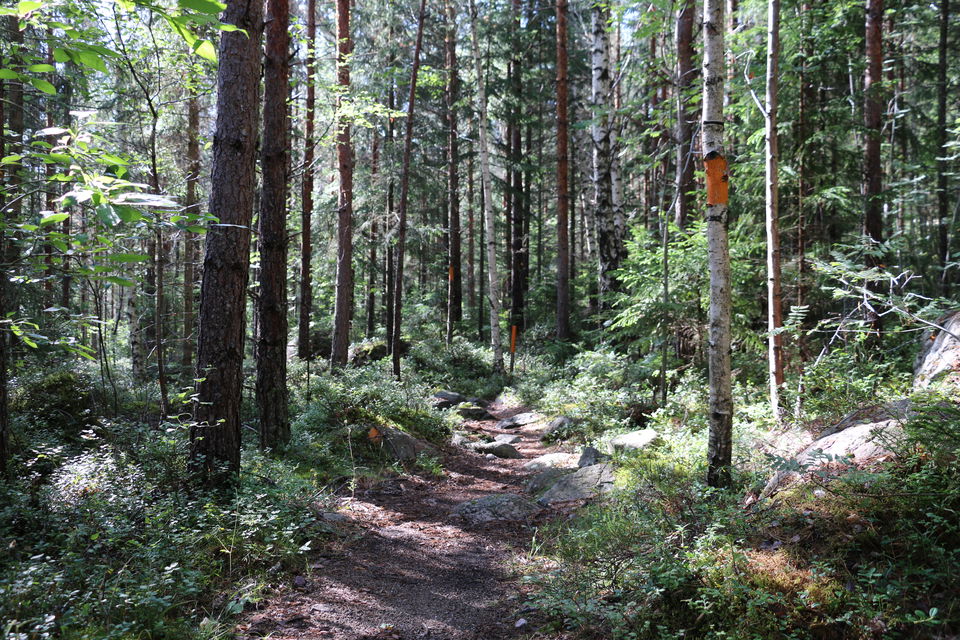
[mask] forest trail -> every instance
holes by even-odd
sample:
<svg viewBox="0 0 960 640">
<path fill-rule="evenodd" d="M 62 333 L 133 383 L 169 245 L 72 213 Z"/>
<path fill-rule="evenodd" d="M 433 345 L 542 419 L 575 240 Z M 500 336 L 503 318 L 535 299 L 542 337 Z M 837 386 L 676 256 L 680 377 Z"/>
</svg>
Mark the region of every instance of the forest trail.
<svg viewBox="0 0 960 640">
<path fill-rule="evenodd" d="M 292 583 L 236 627 L 240 638 L 363 640 L 489 640 L 515 637 L 521 631 L 514 627 L 524 612 L 510 564 L 515 553 L 527 550 L 534 529 L 531 520 L 470 525 L 450 513 L 454 507 L 468 500 L 496 494 L 523 494 L 523 483 L 531 473 L 521 468 L 530 459 L 557 449 L 540 443 L 543 424 L 531 424 L 507 430 L 496 428 L 497 420 L 465 420 L 464 430 L 479 435 L 515 434 L 524 439 L 515 446 L 524 459 L 491 459 L 458 447 L 446 446 L 442 453 L 444 478 L 431 479 L 415 476 L 391 478 L 339 500 L 339 512 L 350 519 L 341 524 L 353 533 L 342 548 L 312 561 L 310 574 L 293 578 Z M 497 401 L 487 408 L 496 419 L 505 419 L 527 410 L 523 407 L 507 406 Z M 542 510 L 535 522 L 547 517 Z"/>
</svg>

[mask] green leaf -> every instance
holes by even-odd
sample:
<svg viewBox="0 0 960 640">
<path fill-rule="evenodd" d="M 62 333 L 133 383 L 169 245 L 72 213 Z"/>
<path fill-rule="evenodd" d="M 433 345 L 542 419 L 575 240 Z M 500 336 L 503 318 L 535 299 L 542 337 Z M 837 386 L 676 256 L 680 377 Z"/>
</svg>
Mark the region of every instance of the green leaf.
<svg viewBox="0 0 960 640">
<path fill-rule="evenodd" d="M 108 260 L 115 262 L 129 263 L 144 262 L 151 260 L 149 256 L 141 254 L 124 253 L 122 254 L 114 254 L 106 256 Z"/>
<path fill-rule="evenodd" d="M 214 63 L 217 63 L 217 53 L 215 48 L 211 41 L 207 40 L 199 40 L 194 47 L 194 52 L 200 57 Z"/>
<path fill-rule="evenodd" d="M 77 58 L 80 63 L 95 70 L 106 73 L 108 69 L 102 57 L 95 52 L 87 50 L 88 51 L 77 51 Z"/>
<path fill-rule="evenodd" d="M 53 56 L 55 61 L 59 63 L 65 63 L 71 60 L 69 52 L 62 48 L 55 48 L 53 52 Z"/>
<path fill-rule="evenodd" d="M 33 64 L 26 67 L 28 71 L 36 73 L 46 73 L 55 71 L 55 67 L 49 64 Z"/>
<path fill-rule="evenodd" d="M 19 78 L 19 74 L 14 71 L 10 69 L 2 68 L 4 69 L 0 69 L 0 79 L 9 79 L 13 80 Z"/>
<path fill-rule="evenodd" d="M 36 88 L 41 91 L 48 94 L 52 95 L 56 95 L 56 89 L 53 84 L 43 79 L 39 78 L 30 78 L 29 82 Z"/>
<path fill-rule="evenodd" d="M 27 15 L 33 11 L 39 9 L 43 6 L 43 2 L 32 0 L 21 0 L 17 6 L 17 11 L 19 16 L 22 17 Z"/>
<path fill-rule="evenodd" d="M 131 280 L 127 279 L 117 276 L 109 276 L 103 279 L 107 282 L 121 286 L 128 287 L 134 286 L 135 283 Z"/>
<path fill-rule="evenodd" d="M 56 213 L 43 217 L 40 222 L 40 226 L 44 226 L 61 222 L 69 217 L 69 213 Z"/>
<path fill-rule="evenodd" d="M 178 0 L 178 5 L 182 8 L 187 9 L 191 9 L 200 13 L 213 14 L 218 14 L 226 9 L 226 4 L 223 4 L 214 0 Z"/>
<path fill-rule="evenodd" d="M 112 205 L 104 203 L 96 207 L 96 212 L 105 225 L 112 228 L 121 222 L 121 220 Z"/>
<path fill-rule="evenodd" d="M 144 219 L 140 211 L 133 207 L 122 205 L 114 205 L 114 209 L 121 220 L 125 223 L 133 223 Z"/>
<path fill-rule="evenodd" d="M 16 155 L 12 155 L 6 156 L 0 159 L 0 164 L 4 165 L 13 164 L 18 164 L 22 160 L 23 156 L 14 154 Z"/>
</svg>

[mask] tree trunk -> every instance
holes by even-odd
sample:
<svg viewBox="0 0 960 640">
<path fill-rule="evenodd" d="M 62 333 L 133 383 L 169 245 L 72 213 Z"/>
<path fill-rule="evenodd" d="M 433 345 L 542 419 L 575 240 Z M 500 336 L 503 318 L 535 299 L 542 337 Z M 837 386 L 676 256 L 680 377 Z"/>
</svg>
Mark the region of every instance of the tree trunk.
<svg viewBox="0 0 960 640">
<path fill-rule="evenodd" d="M 883 0 L 867 0 L 865 28 L 865 35 L 867 66 L 865 71 L 864 86 L 865 105 L 864 110 L 865 137 L 864 178 L 864 232 L 874 243 L 882 243 L 883 237 L 882 177 L 881 154 L 883 101 L 878 94 L 881 90 L 883 79 L 882 75 L 883 61 L 882 48 Z M 879 340 L 882 333 L 882 317 L 874 309 L 868 309 L 864 317 L 874 332 L 873 339 Z M 879 267 L 879 262 L 872 254 L 867 260 L 867 267 Z M 879 283 L 873 282 L 869 285 L 875 292 L 879 291 Z"/>
<path fill-rule="evenodd" d="M 568 40 L 567 36 L 568 4 L 567 0 L 557 0 L 556 9 L 556 51 L 557 69 L 556 82 L 557 104 L 557 302 L 557 340 L 566 341 L 571 339 L 570 322 L 570 246 L 568 230 L 569 223 L 568 219 L 570 199 L 569 190 L 569 124 L 568 107 L 569 99 L 568 76 Z"/>
<path fill-rule="evenodd" d="M 211 175 L 210 213 L 220 221 L 207 232 L 201 292 L 197 362 L 198 382 L 195 407 L 195 424 L 191 429 L 191 466 L 206 484 L 223 485 L 236 478 L 240 465 L 241 432 L 240 415 L 244 345 L 245 303 L 249 266 L 250 227 L 254 202 L 256 149 L 259 106 L 258 88 L 261 66 L 260 36 L 263 19 L 263 3 L 230 0 L 222 18 L 223 22 L 237 26 L 241 30 L 221 33 L 218 78 L 218 109 Z"/>
<path fill-rule="evenodd" d="M 304 173 L 301 188 L 301 242 L 298 321 L 298 358 L 303 359 L 310 359 L 314 356 L 312 348 L 310 324 L 312 312 L 312 222 L 315 155 L 314 151 L 315 111 L 315 102 L 317 75 L 316 68 L 316 0 L 308 0 L 307 13 L 306 103 L 305 108 Z"/>
<path fill-rule="evenodd" d="M 352 49 L 350 26 L 350 0 L 337 0 L 337 40 L 338 44 L 337 81 L 339 90 L 337 100 L 337 158 L 340 183 L 338 201 L 338 243 L 335 306 L 331 366 L 344 366 L 347 362 L 353 301 L 353 239 L 352 235 L 353 213 L 353 154 L 350 123 L 343 115 L 349 99 L 345 96 L 350 89 L 350 56 Z"/>
<path fill-rule="evenodd" d="M 777 124 L 780 39 L 780 0 L 768 0 L 766 102 L 765 107 L 766 151 L 766 212 L 768 311 L 768 360 L 769 386 L 771 410 L 775 420 L 779 423 L 781 419 L 779 390 L 783 382 L 783 372 L 782 355 L 783 335 L 779 332 L 783 325 L 782 304 L 780 235 L 779 230 L 779 176 L 778 163 L 779 157 Z"/>
<path fill-rule="evenodd" d="M 371 217 L 370 229 L 369 233 L 368 274 L 366 286 L 367 290 L 366 301 L 366 338 L 372 338 L 375 331 L 376 321 L 376 287 L 377 263 L 378 227 L 377 216 L 375 212 Z M 372 137 L 371 166 L 371 181 L 375 183 L 378 181 L 380 160 L 379 149 L 379 137 L 377 129 L 373 129 Z"/>
<path fill-rule="evenodd" d="M 394 317 L 392 343 L 392 362 L 394 375 L 399 379 L 401 375 L 400 362 L 400 344 L 402 332 L 402 301 L 407 220 L 407 209 L 409 185 L 410 161 L 412 145 L 417 80 L 420 64 L 420 55 L 422 47 L 426 0 L 421 0 L 417 28 L 417 33 L 412 65 L 402 162 L 400 198 L 398 210 L 398 235 L 395 264 L 395 276 L 393 310 Z"/>
<path fill-rule="evenodd" d="M 940 277 L 941 293 L 946 298 L 950 296 L 951 274 L 947 271 L 950 260 L 949 249 L 949 232 L 950 228 L 949 205 L 949 195 L 947 189 L 947 178 L 949 167 L 950 150 L 947 146 L 948 139 L 947 110 L 948 82 L 947 78 L 948 64 L 947 59 L 949 36 L 950 4 L 949 0 L 940 0 L 940 27 L 939 40 L 937 112 L 937 196 L 939 253 L 942 271 Z"/>
<path fill-rule="evenodd" d="M 468 156 L 467 165 L 467 189 L 468 233 L 467 266 L 467 284 L 468 306 L 472 309 L 476 304 L 476 291 L 475 250 L 476 243 L 475 234 L 474 183 L 474 173 L 473 152 Z"/>
<path fill-rule="evenodd" d="M 288 336 L 287 305 L 287 182 L 289 174 L 289 127 L 287 105 L 289 90 L 289 0 L 268 0 L 267 8 L 264 83 L 263 139 L 261 149 L 262 185 L 259 214 L 259 243 L 260 255 L 259 293 L 256 299 L 258 332 L 256 338 L 256 395 L 260 425 L 260 446 L 264 449 L 282 449 L 290 440 L 286 361 L 286 347 Z"/>
<path fill-rule="evenodd" d="M 448 260 L 449 267 L 448 280 L 448 301 L 446 335 L 447 345 L 452 339 L 455 325 L 462 320 L 462 272 L 460 214 L 459 205 L 458 140 L 457 101 L 459 84 L 456 51 L 456 10 L 453 0 L 444 0 L 447 24 L 445 41 L 447 73 L 446 100 L 448 127 Z"/>
<path fill-rule="evenodd" d="M 723 107 L 726 72 L 724 41 L 724 0 L 704 0 L 704 76 L 702 146 L 706 168 L 707 196 L 706 214 L 710 279 L 710 292 L 708 358 L 709 370 L 709 405 L 708 484 L 715 487 L 729 486 L 732 455 L 732 425 L 733 407 L 731 389 L 731 290 L 728 239 L 728 196 L 729 178 L 723 138 L 724 122 Z"/>
<path fill-rule="evenodd" d="M 10 332 L 4 328 L 0 333 L 0 477 L 8 479 L 9 475 L 7 463 L 9 455 L 9 405 L 8 382 L 8 349 Z M 9 305 L 7 300 L 9 276 L 8 274 L 7 253 L 6 225 L 1 225 L 0 230 L 0 278 L 0 318 L 5 318 Z M 0 78 L 0 157 L 7 157 L 6 136 L 6 82 Z M 0 211 L 5 211 L 6 203 L 6 170 L 5 165 L 0 164 Z M 0 29 L 7 26 L 0 24 Z M 7 23 L 15 21 L 11 18 Z"/>
<path fill-rule="evenodd" d="M 512 110 L 510 173 L 512 173 L 512 190 L 509 196 L 512 202 L 512 227 L 510 253 L 511 262 L 510 299 L 510 322 L 511 328 L 510 371 L 513 372 L 517 342 L 524 325 L 524 264 L 526 212 L 524 202 L 524 183 L 521 169 L 522 155 L 522 67 L 520 34 L 521 28 L 521 0 L 512 0 L 513 46 L 514 55 L 511 65 L 511 92 L 513 101 Z"/>
<path fill-rule="evenodd" d="M 692 204 L 694 185 L 694 153 L 695 143 L 692 119 L 693 115 L 689 107 L 692 89 L 695 77 L 693 39 L 694 22 L 696 13 L 694 0 L 685 0 L 681 6 L 676 23 L 676 33 L 678 68 L 678 83 L 676 95 L 678 108 L 677 115 L 677 161 L 676 174 L 677 188 L 675 214 L 675 224 L 681 229 L 685 229 Z"/>
<path fill-rule="evenodd" d="M 474 0 L 470 0 L 472 47 L 476 71 L 480 117 L 479 132 L 483 213 L 485 219 L 486 251 L 488 278 L 488 298 L 490 305 L 491 344 L 493 352 L 493 365 L 496 372 L 504 371 L 499 319 L 500 311 L 499 276 L 496 264 L 496 240 L 495 221 L 492 209 L 492 183 L 489 154 L 487 101 L 486 90 L 477 31 L 477 12 Z"/>
<path fill-rule="evenodd" d="M 194 308 L 196 277 L 196 234 L 184 230 L 183 299 L 183 341 L 181 353 L 181 367 L 182 375 L 192 376 L 195 339 L 195 312 Z M 188 216 L 196 216 L 200 214 L 198 193 L 200 166 L 199 126 L 200 113 L 199 96 L 192 90 L 188 100 L 187 151 L 186 199 L 183 206 Z"/>
</svg>

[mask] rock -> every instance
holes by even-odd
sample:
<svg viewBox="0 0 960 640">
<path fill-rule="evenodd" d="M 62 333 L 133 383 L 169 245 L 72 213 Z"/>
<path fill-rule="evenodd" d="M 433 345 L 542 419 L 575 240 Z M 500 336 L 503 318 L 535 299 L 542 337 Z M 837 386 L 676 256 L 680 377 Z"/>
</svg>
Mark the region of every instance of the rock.
<svg viewBox="0 0 960 640">
<path fill-rule="evenodd" d="M 595 465 L 610 460 L 610 456 L 603 453 L 597 449 L 591 446 L 585 446 L 582 451 L 577 466 L 581 468 Z"/>
<path fill-rule="evenodd" d="M 527 519 L 539 511 L 539 507 L 533 502 L 521 496 L 513 494 L 496 494 L 479 498 L 462 503 L 453 509 L 452 515 L 463 519 L 472 524 L 478 524 L 497 521 L 507 521 Z"/>
<path fill-rule="evenodd" d="M 942 317 L 935 323 L 947 330 L 932 330 L 924 333 L 924 342 L 915 364 L 914 389 L 924 389 L 936 384 L 944 384 L 960 385 L 960 339 L 960 309 Z"/>
<path fill-rule="evenodd" d="M 540 440 L 545 441 L 554 440 L 566 438 L 572 432 L 576 425 L 576 421 L 569 417 L 565 416 L 561 416 L 551 421 L 546 429 L 541 435 Z"/>
<path fill-rule="evenodd" d="M 512 445 L 517 443 L 522 442 L 523 438 L 520 436 L 512 434 L 499 434 L 494 437 L 494 441 Z"/>
<path fill-rule="evenodd" d="M 510 418 L 504 419 L 499 421 L 496 426 L 499 429 L 505 429 L 516 428 L 539 421 L 541 417 L 539 414 L 532 412 L 518 414 Z"/>
<path fill-rule="evenodd" d="M 449 409 L 463 403 L 467 402 L 467 398 L 461 394 L 449 391 L 445 391 L 441 390 L 433 395 L 430 399 L 430 403 L 437 409 Z"/>
<path fill-rule="evenodd" d="M 369 436 L 375 445 L 380 445 L 384 453 L 396 460 L 403 462 L 415 460 L 420 451 L 431 451 L 433 447 L 400 430 L 384 426 L 380 426 L 370 430 Z"/>
<path fill-rule="evenodd" d="M 347 523 L 351 521 L 350 517 L 344 514 L 336 512 L 322 512 L 320 515 L 320 519 L 327 522 L 336 523 Z"/>
<path fill-rule="evenodd" d="M 614 474 L 612 464 L 605 463 L 582 468 L 577 471 L 562 478 L 543 494 L 538 501 L 541 505 L 548 505 L 560 502 L 589 499 L 612 490 L 614 481 Z"/>
<path fill-rule="evenodd" d="M 543 492 L 551 487 L 564 476 L 572 472 L 571 470 L 555 468 L 549 468 L 535 474 L 526 481 L 525 488 L 526 492 L 535 495 Z"/>
<path fill-rule="evenodd" d="M 523 465 L 523 469 L 529 471 L 534 471 L 552 468 L 576 468 L 579 457 L 575 454 L 569 453 L 552 453 L 540 456 L 531 460 Z"/>
<path fill-rule="evenodd" d="M 496 419 L 487 410 L 480 406 L 471 403 L 458 407 L 457 412 L 462 418 L 470 420 L 491 420 Z"/>
<path fill-rule="evenodd" d="M 480 454 L 491 454 L 500 458 L 519 459 L 523 457 L 512 445 L 501 442 L 488 442 L 484 443 L 474 443 L 469 447 Z"/>
<path fill-rule="evenodd" d="M 466 448 L 470 448 L 475 442 L 462 434 L 456 433 L 451 436 L 450 444 L 453 446 L 457 446 Z"/>
<path fill-rule="evenodd" d="M 491 453 L 487 453 L 485 456 L 486 459 L 490 460 L 497 459 L 497 457 L 495 454 Z"/>
<path fill-rule="evenodd" d="M 794 460 L 807 471 L 814 471 L 832 463 L 844 463 L 862 464 L 883 456 L 894 455 L 890 448 L 903 440 L 905 436 L 900 419 L 889 419 L 884 421 L 853 425 L 838 431 L 829 430 L 829 434 L 819 438 L 795 456 Z M 760 494 L 760 499 L 767 498 L 802 479 L 801 473 L 794 470 L 779 470 L 772 476 Z"/>
<path fill-rule="evenodd" d="M 361 342 L 349 345 L 348 358 L 349 363 L 355 366 L 361 366 L 384 358 L 389 354 L 385 340 L 366 340 Z"/>
<path fill-rule="evenodd" d="M 641 450 L 647 448 L 661 440 L 659 434 L 655 429 L 643 429 L 615 436 L 609 443 L 608 448 L 609 453 L 624 453 Z"/>
</svg>

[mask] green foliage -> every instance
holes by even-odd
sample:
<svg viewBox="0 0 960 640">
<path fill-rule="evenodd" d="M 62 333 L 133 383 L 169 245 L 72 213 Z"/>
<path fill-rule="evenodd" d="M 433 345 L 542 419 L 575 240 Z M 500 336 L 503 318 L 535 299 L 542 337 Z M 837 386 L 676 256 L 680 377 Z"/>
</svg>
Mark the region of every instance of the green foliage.
<svg viewBox="0 0 960 640">
<path fill-rule="evenodd" d="M 55 436 L 76 438 L 82 431 L 95 425 L 97 421 L 93 413 L 94 407 L 92 385 L 84 375 L 67 369 L 61 369 L 34 377 L 21 377 L 13 395 L 10 409 L 24 436 L 40 431 L 49 431 Z"/>
<path fill-rule="evenodd" d="M 492 355 L 488 349 L 476 345 L 460 337 L 456 337 L 448 347 L 438 340 L 423 340 L 414 344 L 407 360 L 407 366 L 411 374 L 424 385 L 435 390 L 444 389 L 454 391 L 470 397 L 493 398 L 502 390 L 507 381 L 506 376 L 493 374 Z"/>
</svg>

